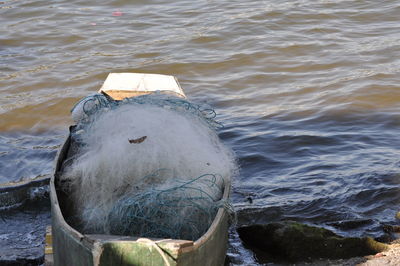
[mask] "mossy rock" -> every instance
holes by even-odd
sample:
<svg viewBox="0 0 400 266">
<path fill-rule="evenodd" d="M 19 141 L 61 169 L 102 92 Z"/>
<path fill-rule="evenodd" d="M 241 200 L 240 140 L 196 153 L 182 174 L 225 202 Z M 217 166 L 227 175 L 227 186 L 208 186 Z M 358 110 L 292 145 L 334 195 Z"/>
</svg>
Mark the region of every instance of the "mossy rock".
<svg viewBox="0 0 400 266">
<path fill-rule="evenodd" d="M 377 253 L 387 249 L 387 245 L 376 241 L 369 237 L 362 238 L 342 237 L 327 229 L 316 227 L 294 222 L 286 222 L 282 223 L 273 223 L 261 225 L 251 225 L 238 228 L 239 235 L 246 247 L 252 249 L 258 258 L 266 258 L 279 261 L 297 262 L 302 261 L 308 261 L 316 259 L 345 259 L 353 257 L 369 255 Z"/>
</svg>

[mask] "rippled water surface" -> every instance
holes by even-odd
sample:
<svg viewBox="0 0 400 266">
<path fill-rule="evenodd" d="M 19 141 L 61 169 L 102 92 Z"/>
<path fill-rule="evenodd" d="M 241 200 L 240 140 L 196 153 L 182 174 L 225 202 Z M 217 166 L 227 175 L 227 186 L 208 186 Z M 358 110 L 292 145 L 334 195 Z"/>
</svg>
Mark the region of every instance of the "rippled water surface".
<svg viewBox="0 0 400 266">
<path fill-rule="evenodd" d="M 239 224 L 285 220 L 290 219 L 326 227 L 344 235 L 381 237 L 383 233 L 382 224 L 400 224 L 395 218 L 400 202 L 400 90 L 399 83 L 400 61 L 400 1 L 303 0 L 293 1 L 125 1 L 58 1 L 8 0 L 0 2 L 0 182 L 6 183 L 33 178 L 51 173 L 53 159 L 71 121 L 69 110 L 78 99 L 99 88 L 109 72 L 136 72 L 170 74 L 178 78 L 188 97 L 195 102 L 207 103 L 215 108 L 225 126 L 220 132 L 222 140 L 236 152 L 242 173 L 234 181 L 232 200 L 238 212 Z M 13 219 L 3 219 L 4 226 L 0 229 L 0 254 L 4 256 L 10 230 L 20 230 L 21 246 L 25 247 L 24 229 L 16 229 L 14 224 L 32 225 L 32 219 L 13 211 Z M 251 252 L 245 249 L 233 230 L 230 237 L 229 257 L 234 264 L 255 263 Z M 45 217 L 40 221 L 50 222 L 40 206 L 36 212 Z M 4 216 L 11 217 L 8 211 L 2 210 Z M 16 255 L 24 253 L 15 248 Z M 44 224 L 38 230 L 44 230 Z"/>
</svg>

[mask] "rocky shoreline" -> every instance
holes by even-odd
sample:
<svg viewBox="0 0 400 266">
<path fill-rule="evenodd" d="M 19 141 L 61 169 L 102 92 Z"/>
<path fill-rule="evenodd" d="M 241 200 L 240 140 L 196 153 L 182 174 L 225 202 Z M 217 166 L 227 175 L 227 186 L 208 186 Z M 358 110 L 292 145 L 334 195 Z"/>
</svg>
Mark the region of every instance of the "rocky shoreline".
<svg viewBox="0 0 400 266">
<path fill-rule="evenodd" d="M 400 244 L 397 243 L 389 245 L 389 249 L 383 252 L 375 254 L 375 255 L 365 257 L 366 261 L 358 264 L 364 266 L 365 266 L 396 265 L 400 265 Z"/>
<path fill-rule="evenodd" d="M 307 263 L 299 263 L 293 265 L 300 266 L 395 266 L 400 265 L 400 244 L 389 244 L 389 248 L 385 251 L 376 254 L 363 257 L 356 257 L 348 259 L 332 260 L 320 260 Z"/>
</svg>

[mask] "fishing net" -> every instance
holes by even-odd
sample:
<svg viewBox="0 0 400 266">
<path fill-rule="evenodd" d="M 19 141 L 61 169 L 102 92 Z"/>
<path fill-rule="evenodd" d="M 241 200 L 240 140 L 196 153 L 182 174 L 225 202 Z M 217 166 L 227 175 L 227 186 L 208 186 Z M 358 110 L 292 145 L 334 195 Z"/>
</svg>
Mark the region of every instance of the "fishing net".
<svg viewBox="0 0 400 266">
<path fill-rule="evenodd" d="M 101 233 L 160 238 L 174 238 L 196 240 L 209 228 L 219 208 L 229 207 L 228 203 L 223 201 L 224 185 L 229 184 L 230 178 L 237 169 L 232 152 L 221 143 L 215 130 L 222 125 L 215 121 L 215 113 L 212 109 L 203 107 L 180 98 L 158 94 L 147 95 L 115 101 L 104 95 L 99 94 L 88 97 L 77 104 L 73 111 L 78 122 L 71 132 L 71 153 L 65 163 L 61 181 L 75 203 L 77 225 L 85 233 Z"/>
</svg>

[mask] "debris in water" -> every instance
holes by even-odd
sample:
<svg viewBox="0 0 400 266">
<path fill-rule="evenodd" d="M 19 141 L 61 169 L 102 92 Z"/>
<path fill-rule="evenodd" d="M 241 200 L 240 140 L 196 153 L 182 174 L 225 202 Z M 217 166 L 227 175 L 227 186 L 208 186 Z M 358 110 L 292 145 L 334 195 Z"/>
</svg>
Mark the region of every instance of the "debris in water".
<svg viewBox="0 0 400 266">
<path fill-rule="evenodd" d="M 112 11 L 112 16 L 122 16 L 123 14 L 123 12 L 119 11 L 114 11 L 113 13 Z"/>
<path fill-rule="evenodd" d="M 253 201 L 252 197 L 249 196 L 246 198 L 249 203 L 252 204 L 253 202 Z"/>
<path fill-rule="evenodd" d="M 147 137 L 148 136 L 142 136 L 142 137 L 135 139 L 131 139 L 127 140 L 130 142 L 128 143 L 138 144 L 143 142 Z"/>
</svg>

